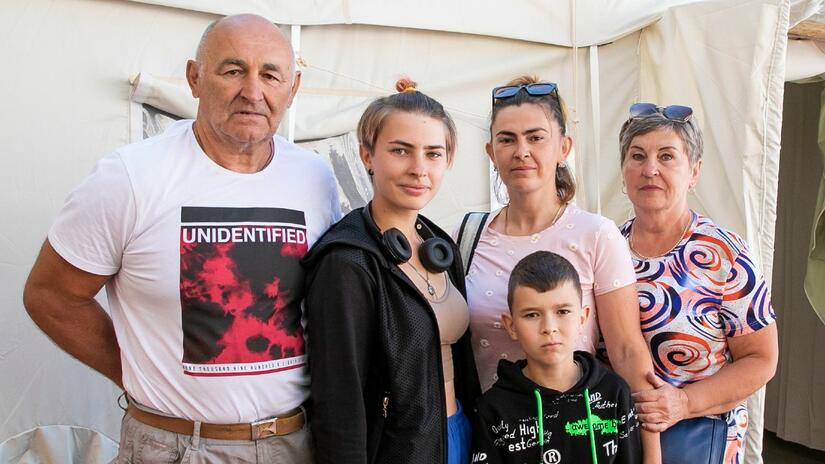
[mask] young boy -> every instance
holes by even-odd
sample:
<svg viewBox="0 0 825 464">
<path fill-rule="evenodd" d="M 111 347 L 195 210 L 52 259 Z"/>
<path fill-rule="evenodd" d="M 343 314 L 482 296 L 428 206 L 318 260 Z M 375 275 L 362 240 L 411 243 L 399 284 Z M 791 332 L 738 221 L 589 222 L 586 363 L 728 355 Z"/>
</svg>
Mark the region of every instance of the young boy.
<svg viewBox="0 0 825 464">
<path fill-rule="evenodd" d="M 589 307 L 582 308 L 582 296 L 579 278 L 575 269 L 565 258 L 550 252 L 540 251 L 528 255 L 517 264 L 510 276 L 508 288 L 509 314 L 502 314 L 502 320 L 512 339 L 518 341 L 526 354 L 526 360 L 512 362 L 501 360 L 498 367 L 498 381 L 479 400 L 473 431 L 473 463 L 557 464 L 562 463 L 641 463 L 640 430 L 628 384 L 616 374 L 607 369 L 586 352 L 574 351 L 589 313 Z"/>
</svg>

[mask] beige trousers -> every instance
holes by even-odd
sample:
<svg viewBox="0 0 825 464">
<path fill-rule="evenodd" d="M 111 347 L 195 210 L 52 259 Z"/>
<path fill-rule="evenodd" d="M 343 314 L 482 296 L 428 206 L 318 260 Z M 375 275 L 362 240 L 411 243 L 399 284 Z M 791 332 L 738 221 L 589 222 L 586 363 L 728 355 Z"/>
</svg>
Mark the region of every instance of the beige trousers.
<svg viewBox="0 0 825 464">
<path fill-rule="evenodd" d="M 214 464 L 221 463 L 278 463 L 313 464 L 311 435 L 307 424 L 300 430 L 284 436 L 275 436 L 253 441 L 239 440 L 223 440 L 200 438 L 197 424 L 193 435 L 182 435 L 149 426 L 138 421 L 129 415 L 124 415 L 122 422 L 120 448 L 113 464 L 149 463 Z"/>
</svg>

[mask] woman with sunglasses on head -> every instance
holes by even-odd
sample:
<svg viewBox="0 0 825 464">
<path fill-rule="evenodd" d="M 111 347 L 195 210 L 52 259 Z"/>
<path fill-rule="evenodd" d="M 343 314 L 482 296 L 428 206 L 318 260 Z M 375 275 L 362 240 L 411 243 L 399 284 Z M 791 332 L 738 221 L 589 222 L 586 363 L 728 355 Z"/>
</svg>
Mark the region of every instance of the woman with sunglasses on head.
<svg viewBox="0 0 825 464">
<path fill-rule="evenodd" d="M 621 176 L 636 216 L 621 227 L 630 248 L 636 272 L 642 331 L 653 357 L 656 374 L 649 379 L 658 389 L 634 394 L 640 420 L 651 430 L 667 430 L 660 435 L 664 461 L 673 463 L 742 462 L 742 444 L 747 426 L 746 398 L 767 382 L 774 374 L 778 355 L 776 324 L 767 286 L 744 241 L 738 236 L 691 210 L 688 205 L 688 194 L 698 183 L 703 147 L 702 135 L 691 108 L 682 106 L 659 107 L 648 103 L 639 103 L 630 107 L 630 117 L 620 129 Z"/>
<path fill-rule="evenodd" d="M 507 310 L 507 288 L 510 272 L 520 259 L 537 250 L 549 250 L 562 256 L 572 263 L 580 276 L 584 306 L 592 308 L 577 349 L 594 353 L 602 336 L 614 368 L 629 384 L 634 391 L 650 388 L 645 374 L 652 371 L 650 356 L 639 328 L 639 315 L 634 274 L 627 247 L 614 223 L 604 217 L 584 211 L 571 202 L 575 193 L 574 180 L 566 161 L 574 142 L 566 133 L 564 105 L 559 96 L 556 84 L 541 82 L 536 78 L 523 76 L 493 90 L 490 142 L 485 147 L 509 200 L 503 208 L 490 214 L 476 226 L 468 226 L 476 213 L 467 214 L 458 232 L 463 254 L 467 244 L 475 243 L 474 250 L 469 254 L 466 280 L 474 351 L 483 390 L 488 390 L 497 379 L 497 366 L 500 359 L 517 360 L 526 357 L 518 344 L 509 337 L 500 318 Z M 658 462 L 658 443 L 656 434 L 644 433 L 642 437 L 646 462 Z"/>
<path fill-rule="evenodd" d="M 470 344 L 469 315 L 464 295 L 463 270 L 454 244 L 448 235 L 419 213 L 437 192 L 455 153 L 455 125 L 440 103 L 415 89 L 415 84 L 405 79 L 396 84 L 400 93 L 372 101 L 358 123 L 359 153 L 373 184 L 373 200 L 365 207 L 352 211 L 326 233 L 306 255 L 308 292 L 305 301 L 309 341 L 312 403 L 311 420 L 317 463 L 469 463 L 469 414 L 480 391 Z"/>
</svg>

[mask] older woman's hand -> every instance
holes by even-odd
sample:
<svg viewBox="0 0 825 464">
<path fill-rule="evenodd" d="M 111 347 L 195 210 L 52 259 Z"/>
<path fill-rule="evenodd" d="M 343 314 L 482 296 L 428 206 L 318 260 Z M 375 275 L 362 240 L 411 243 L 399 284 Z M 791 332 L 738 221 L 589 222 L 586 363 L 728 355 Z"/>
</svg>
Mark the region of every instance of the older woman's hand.
<svg viewBox="0 0 825 464">
<path fill-rule="evenodd" d="M 647 376 L 647 380 L 653 385 L 654 389 L 640 391 L 633 394 L 638 417 L 644 429 L 653 432 L 663 432 L 671 426 L 687 417 L 689 409 L 689 399 L 686 392 L 663 381 L 650 371 Z"/>
</svg>

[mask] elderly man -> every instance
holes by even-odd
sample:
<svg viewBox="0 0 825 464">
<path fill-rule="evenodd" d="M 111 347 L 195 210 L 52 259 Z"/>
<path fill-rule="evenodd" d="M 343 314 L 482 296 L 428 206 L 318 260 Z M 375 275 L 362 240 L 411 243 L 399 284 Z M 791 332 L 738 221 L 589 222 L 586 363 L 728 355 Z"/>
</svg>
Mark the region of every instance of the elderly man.
<svg viewBox="0 0 825 464">
<path fill-rule="evenodd" d="M 25 287 L 24 303 L 33 320 L 63 349 L 127 390 L 130 405 L 122 424 L 119 462 L 311 462 L 310 438 L 302 406 L 309 393 L 301 309 L 303 276 L 299 261 L 314 241 L 340 216 L 334 176 L 321 159 L 274 135 L 300 84 L 290 44 L 275 25 L 258 16 L 239 15 L 220 19 L 206 29 L 194 60 L 187 63 L 187 80 L 199 104 L 196 120 L 176 122 L 160 136 L 122 148 L 100 160 L 93 172 L 70 196 L 50 231 Z M 112 318 L 92 298 L 105 284 Z"/>
</svg>

